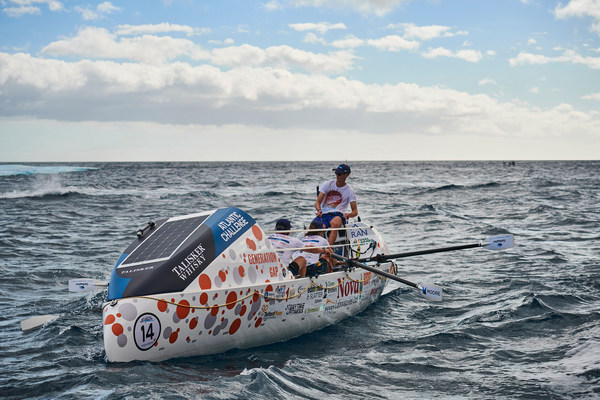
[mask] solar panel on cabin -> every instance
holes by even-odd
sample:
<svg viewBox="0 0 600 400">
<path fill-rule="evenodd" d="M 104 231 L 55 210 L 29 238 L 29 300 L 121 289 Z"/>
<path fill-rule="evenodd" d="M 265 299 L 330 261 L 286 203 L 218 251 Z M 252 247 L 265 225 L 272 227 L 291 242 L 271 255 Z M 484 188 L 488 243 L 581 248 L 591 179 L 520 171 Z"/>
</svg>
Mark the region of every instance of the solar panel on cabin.
<svg viewBox="0 0 600 400">
<path fill-rule="evenodd" d="M 155 231 L 139 246 L 133 251 L 121 265 L 141 264 L 156 261 L 165 260 L 171 257 L 178 248 L 201 224 L 208 216 L 200 216 L 191 218 L 166 222 Z"/>
</svg>

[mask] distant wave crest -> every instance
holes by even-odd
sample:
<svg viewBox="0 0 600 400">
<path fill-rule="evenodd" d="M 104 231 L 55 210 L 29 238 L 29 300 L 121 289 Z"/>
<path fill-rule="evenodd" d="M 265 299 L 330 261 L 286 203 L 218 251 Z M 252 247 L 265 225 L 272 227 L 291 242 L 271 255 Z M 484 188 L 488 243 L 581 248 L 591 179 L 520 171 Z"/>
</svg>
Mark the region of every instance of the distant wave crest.
<svg viewBox="0 0 600 400">
<path fill-rule="evenodd" d="M 7 193 L 0 194 L 0 199 L 8 199 L 31 198 L 58 198 L 76 195 L 84 194 L 79 190 L 75 187 L 51 187 L 45 188 L 41 187 L 35 189 L 20 191 L 14 191 Z"/>
<path fill-rule="evenodd" d="M 501 185 L 499 182 L 490 182 L 486 183 L 476 184 L 471 185 L 449 184 L 430 189 L 427 191 L 431 193 L 442 191 L 465 190 L 476 190 L 497 187 Z"/>
<path fill-rule="evenodd" d="M 81 172 L 99 169 L 93 167 L 71 166 L 58 165 L 54 166 L 37 166 L 14 164 L 6 164 L 4 165 L 0 165 L 0 176 L 25 175 L 48 174 L 56 174 L 74 172 Z"/>
</svg>

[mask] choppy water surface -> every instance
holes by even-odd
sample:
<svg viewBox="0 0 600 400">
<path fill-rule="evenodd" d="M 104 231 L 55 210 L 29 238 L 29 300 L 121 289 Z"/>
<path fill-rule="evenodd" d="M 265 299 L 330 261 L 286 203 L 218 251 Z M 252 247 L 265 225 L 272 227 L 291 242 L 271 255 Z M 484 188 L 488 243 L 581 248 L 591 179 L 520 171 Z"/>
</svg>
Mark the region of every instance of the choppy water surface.
<svg viewBox="0 0 600 400">
<path fill-rule="evenodd" d="M 107 278 L 122 250 L 134 239 L 136 230 L 150 220 L 226 206 L 241 207 L 268 229 L 281 216 L 289 217 L 298 226 L 312 219 L 316 185 L 331 177 L 335 162 L 324 163 L 164 163 L 0 165 L 0 302 L 3 312 L 0 318 L 0 394 L 7 398 L 252 398 L 259 399 L 288 398 L 594 398 L 600 395 L 600 162 L 520 162 L 511 167 L 499 162 L 354 162 L 350 181 L 357 194 L 361 218 L 380 229 L 393 253 L 473 243 L 494 234 L 514 233 L 516 248 L 498 252 L 476 249 L 407 258 L 400 261 L 400 276 L 414 281 L 433 282 L 445 288 L 445 301 L 431 304 L 417 295 L 414 289 L 394 283 L 391 291 L 363 313 L 315 333 L 281 343 L 214 356 L 177 359 L 161 363 L 112 364 L 105 361 L 101 324 L 101 307 L 107 292 L 69 294 L 66 281 L 80 277 Z M 59 319 L 33 332 L 21 333 L 19 321 L 40 314 L 61 314 Z"/>
</svg>

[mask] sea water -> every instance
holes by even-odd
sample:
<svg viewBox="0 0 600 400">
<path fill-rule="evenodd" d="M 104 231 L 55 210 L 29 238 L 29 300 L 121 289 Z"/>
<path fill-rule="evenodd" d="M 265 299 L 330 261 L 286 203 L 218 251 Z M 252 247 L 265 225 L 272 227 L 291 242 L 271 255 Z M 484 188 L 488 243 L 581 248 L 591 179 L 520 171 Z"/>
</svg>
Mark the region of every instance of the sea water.
<svg viewBox="0 0 600 400">
<path fill-rule="evenodd" d="M 495 252 L 479 248 L 400 259 L 398 275 L 411 281 L 432 283 L 444 288 L 443 302 L 429 302 L 410 287 L 391 282 L 386 294 L 362 313 L 314 333 L 280 343 L 211 356 L 182 358 L 161 362 L 107 363 L 103 347 L 101 309 L 107 294 L 105 289 L 90 293 L 68 293 L 67 281 L 74 278 L 107 279 L 120 254 L 150 220 L 236 205 L 248 213 L 265 229 L 271 229 L 278 218 L 287 217 L 296 229 L 307 225 L 314 215 L 315 187 L 332 178 L 336 162 L 106 163 L 0 165 L 0 358 L 0 398 L 260 399 L 323 398 L 347 399 L 450 398 L 490 399 L 505 398 L 600 398 L 600 162 L 571 162 L 517 162 L 514 167 L 502 162 L 348 162 L 353 169 L 348 182 L 356 192 L 361 220 L 378 228 L 393 253 L 476 243 L 492 235 L 514 234 L 516 248 Z M 56 313 L 61 317 L 36 330 L 23 334 L 18 323 L 30 316 Z"/>
</svg>

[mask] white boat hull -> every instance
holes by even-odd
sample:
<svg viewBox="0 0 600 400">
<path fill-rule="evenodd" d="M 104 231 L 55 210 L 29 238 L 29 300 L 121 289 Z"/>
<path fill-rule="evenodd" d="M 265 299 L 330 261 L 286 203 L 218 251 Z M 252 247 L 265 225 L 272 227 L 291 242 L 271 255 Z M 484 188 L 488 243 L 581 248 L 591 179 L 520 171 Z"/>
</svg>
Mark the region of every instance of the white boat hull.
<svg viewBox="0 0 600 400">
<path fill-rule="evenodd" d="M 326 327 L 362 311 L 379 298 L 387 282 L 376 274 L 359 269 L 348 272 L 341 271 L 315 277 L 227 288 L 123 298 L 105 303 L 103 307 L 104 343 L 108 360 L 114 362 L 127 362 L 135 360 L 162 361 L 170 358 L 214 354 L 237 348 L 247 348 L 282 341 Z M 389 272 L 392 264 L 386 263 L 377 268 Z"/>
</svg>

